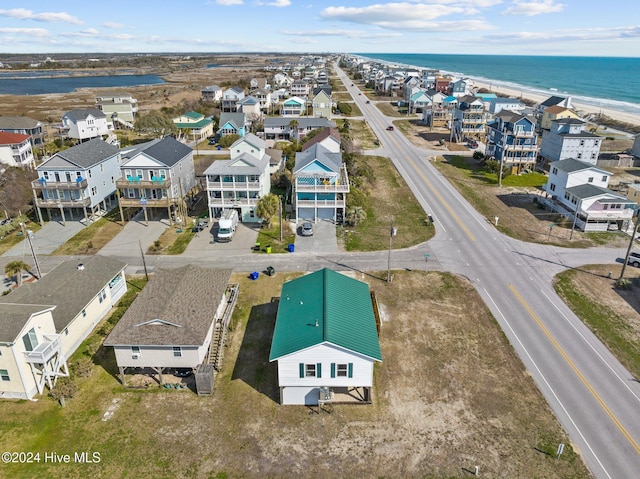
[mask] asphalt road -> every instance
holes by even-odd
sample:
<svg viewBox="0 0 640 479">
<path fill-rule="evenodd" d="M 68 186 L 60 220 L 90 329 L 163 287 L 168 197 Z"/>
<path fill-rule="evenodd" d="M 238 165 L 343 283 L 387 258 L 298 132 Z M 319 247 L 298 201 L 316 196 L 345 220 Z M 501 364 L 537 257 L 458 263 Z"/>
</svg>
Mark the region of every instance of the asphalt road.
<svg viewBox="0 0 640 479">
<path fill-rule="evenodd" d="M 431 212 L 435 218 L 437 236 L 428 243 L 433 259 L 444 269 L 467 277 L 485 301 L 595 477 L 602 478 L 624 478 L 637 477 L 640 466 L 640 419 L 635 409 L 640 405 L 640 385 L 556 295 L 551 284 L 552 276 L 567 266 L 577 266 L 587 263 L 614 263 L 624 255 L 624 251 L 603 249 L 577 253 L 543 245 L 522 243 L 500 234 L 484 217 L 480 216 L 438 172 L 428 159 L 442 152 L 430 152 L 416 148 L 401 133 L 385 130 L 389 122 L 374 105 L 367 104 L 343 73 L 338 71 L 382 144 L 384 153 L 391 158 L 427 212 Z"/>
<path fill-rule="evenodd" d="M 381 142 L 380 154 L 390 157 L 426 211 L 434 216 L 437 235 L 432 241 L 411 248 L 392 251 L 390 269 L 422 269 L 450 271 L 468 278 L 488 306 L 593 474 L 596 478 L 633 478 L 640 472 L 640 420 L 634 409 L 640 405 L 640 384 L 608 351 L 556 295 L 551 285 L 552 276 L 563 270 L 591 263 L 612 264 L 624 257 L 625 250 L 600 248 L 580 250 L 519 242 L 500 234 L 487 219 L 479 215 L 433 166 L 430 159 L 441 152 L 422 150 L 410 144 L 399 131 L 386 131 L 393 119 L 387 118 L 346 80 L 345 84 Z M 384 283 L 388 264 L 387 252 L 355 253 L 339 253 L 298 250 L 291 254 L 269 255 L 227 251 L 217 255 L 215 249 L 190 249 L 181 256 L 144 256 L 133 247 L 130 254 L 115 255 L 129 264 L 127 273 L 141 273 L 159 268 L 174 267 L 189 263 L 231 268 L 240 272 L 260 271 L 271 265 L 278 271 L 311 271 L 325 267 L 366 272 Z M 42 271 L 48 271 L 68 257 L 41 256 L 39 260 Z M 0 263 L 6 263 L 12 257 L 2 256 Z"/>
</svg>

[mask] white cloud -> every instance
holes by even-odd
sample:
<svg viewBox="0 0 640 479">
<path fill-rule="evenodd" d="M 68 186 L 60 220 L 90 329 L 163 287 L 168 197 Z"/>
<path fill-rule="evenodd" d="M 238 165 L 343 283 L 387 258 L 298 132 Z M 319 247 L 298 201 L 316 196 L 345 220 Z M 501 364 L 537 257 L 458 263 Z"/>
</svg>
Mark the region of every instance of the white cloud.
<svg viewBox="0 0 640 479">
<path fill-rule="evenodd" d="M 563 12 L 565 5 L 563 4 L 558 4 L 554 3 L 554 0 L 545 0 L 541 1 L 535 1 L 531 2 L 521 1 L 516 1 L 514 5 L 509 7 L 501 13 L 504 15 L 518 15 L 533 16 L 542 14 Z"/>
<path fill-rule="evenodd" d="M 38 38 L 49 36 L 50 34 L 49 30 L 38 28 L 13 28 L 7 27 L 5 28 L 0 28 L 0 34 L 17 34 L 22 35 L 28 37 L 40 37 Z"/>
<path fill-rule="evenodd" d="M 270 2 L 260 2 L 262 1 L 257 2 L 257 5 L 267 6 L 278 7 L 286 7 L 291 5 L 291 1 L 289 0 L 274 0 Z"/>
<path fill-rule="evenodd" d="M 227 6 L 237 5 L 241 5 L 243 4 L 243 0 L 215 0 L 215 4 L 216 3 L 220 5 Z"/>
<path fill-rule="evenodd" d="M 0 16 L 4 16 L 24 20 L 31 20 L 52 23 L 68 23 L 80 25 L 84 23 L 81 20 L 65 12 L 51 12 L 35 13 L 31 10 L 20 8 L 6 10 L 0 8 Z"/>
<path fill-rule="evenodd" d="M 483 36 L 481 41 L 489 43 L 500 43 L 512 41 L 532 40 L 540 43 L 577 42 L 600 42 L 604 40 L 615 40 L 625 38 L 631 38 L 640 37 L 640 27 L 633 26 L 628 27 L 606 28 L 580 29 L 562 30 L 554 32 L 518 32 L 490 35 Z"/>
<path fill-rule="evenodd" d="M 103 22 L 102 25 L 103 26 L 106 28 L 113 29 L 119 29 L 124 28 L 124 24 L 116 22 Z"/>
<path fill-rule="evenodd" d="M 382 22 L 402 22 L 417 19 L 426 20 L 430 20 L 447 15 L 462 13 L 464 10 L 459 7 L 440 5 L 430 5 L 402 2 L 400 3 L 376 4 L 363 7 L 327 7 L 320 13 L 321 17 L 330 20 L 337 20 L 363 24 L 378 24 Z"/>
<path fill-rule="evenodd" d="M 320 30 L 298 31 L 282 31 L 281 33 L 288 36 L 309 37 L 327 37 L 334 36 L 350 38 L 365 39 L 375 39 L 397 37 L 403 36 L 399 33 L 373 33 L 355 30 L 341 30 Z"/>
</svg>

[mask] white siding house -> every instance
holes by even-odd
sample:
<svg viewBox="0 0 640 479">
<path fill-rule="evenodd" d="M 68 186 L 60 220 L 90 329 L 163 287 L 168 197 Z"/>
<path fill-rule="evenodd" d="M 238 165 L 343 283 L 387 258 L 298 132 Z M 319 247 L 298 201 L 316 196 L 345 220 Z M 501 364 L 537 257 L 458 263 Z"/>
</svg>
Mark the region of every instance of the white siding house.
<svg viewBox="0 0 640 479">
<path fill-rule="evenodd" d="M 193 265 L 188 265 L 174 269 L 161 270 L 155 274 L 126 312 L 104 342 L 104 346 L 113 347 L 124 385 L 126 384 L 125 373 L 128 368 L 149 368 L 157 373 L 162 383 L 162 375 L 167 368 L 194 368 L 210 359 L 213 333 L 216 327 L 225 327 L 224 318 L 228 301 L 228 287 L 231 271 L 205 268 Z"/>
<path fill-rule="evenodd" d="M 88 109 L 78 109 L 72 110 L 64 114 L 62 118 L 62 127 L 65 132 L 67 137 L 83 141 L 94 138 L 100 138 L 104 135 L 108 135 L 109 131 L 107 117 L 102 111 L 96 108 L 90 108 Z"/>
<path fill-rule="evenodd" d="M 11 385 L 0 379 L 0 397 L 7 397 L 31 399 L 36 394 L 43 392 L 45 386 L 53 388 L 58 377 L 68 376 L 66 361 L 126 292 L 124 271 L 126 263 L 96 255 L 89 258 L 80 264 L 74 260 L 64 262 L 36 282 L 24 284 L 9 294 L 0 298 L 0 311 L 4 320 L 0 325 L 0 370 L 14 371 L 10 376 Z"/>
<path fill-rule="evenodd" d="M 553 209 L 570 218 L 575 220 L 576 227 L 584 231 L 626 230 L 632 217 L 636 203 L 626 197 L 607 189 L 608 184 L 611 174 L 590 164 L 570 158 L 551 163 L 548 182 L 542 188 L 548 194 L 547 203 Z"/>
<path fill-rule="evenodd" d="M 328 269 L 323 269 L 283 284 L 270 353 L 270 361 L 278 362 L 278 378 L 281 404 L 314 405 L 328 402 L 371 403 L 374 363 L 382 360 L 374 311 L 369 289 L 367 284 Z"/>
</svg>

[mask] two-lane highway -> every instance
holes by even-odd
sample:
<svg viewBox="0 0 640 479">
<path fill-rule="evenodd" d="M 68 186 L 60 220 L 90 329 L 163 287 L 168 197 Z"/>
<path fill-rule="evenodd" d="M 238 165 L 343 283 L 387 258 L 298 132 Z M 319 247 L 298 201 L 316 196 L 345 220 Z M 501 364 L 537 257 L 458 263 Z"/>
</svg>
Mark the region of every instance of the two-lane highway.
<svg viewBox="0 0 640 479">
<path fill-rule="evenodd" d="M 366 100 L 355 87 L 347 86 L 369 124 L 382 142 L 382 154 L 390 157 L 426 211 L 432 213 L 436 220 L 437 236 L 427 244 L 433 257 L 445 269 L 469 278 L 490 309 L 595 477 L 602 478 L 631 478 L 640 475 L 640 419 L 637 413 L 640 403 L 640 385 L 557 296 L 551 284 L 551 276 L 568 263 L 559 248 L 526 244 L 502 235 L 463 198 L 439 173 L 427 158 L 443 152 L 430 152 L 414 147 L 399 131 L 386 131 L 390 121 L 372 104 L 366 104 Z M 617 255 L 597 254 L 602 262 L 614 262 Z M 336 68 L 345 85 L 352 85 L 341 70 Z"/>
</svg>

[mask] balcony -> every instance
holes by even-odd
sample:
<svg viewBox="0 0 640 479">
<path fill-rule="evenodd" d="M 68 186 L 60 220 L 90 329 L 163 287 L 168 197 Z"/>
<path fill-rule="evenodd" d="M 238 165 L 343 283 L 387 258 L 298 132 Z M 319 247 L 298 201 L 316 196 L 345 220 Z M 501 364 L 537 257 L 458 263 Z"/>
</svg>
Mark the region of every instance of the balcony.
<svg viewBox="0 0 640 479">
<path fill-rule="evenodd" d="M 208 206 L 212 208 L 227 208 L 247 206 L 251 206 L 255 207 L 260 198 L 215 198 L 209 197 L 208 202 Z"/>
<path fill-rule="evenodd" d="M 80 181 L 63 182 L 49 181 L 42 178 L 31 182 L 32 188 L 40 190 L 44 189 L 51 190 L 78 190 L 85 189 L 88 185 L 87 180 L 83 178 L 79 178 Z"/>
<path fill-rule="evenodd" d="M 507 152 L 513 151 L 526 152 L 533 152 L 537 151 L 537 145 L 533 144 L 534 145 L 505 145 L 504 147 L 504 151 Z"/>
<path fill-rule="evenodd" d="M 252 190 L 256 191 L 261 189 L 261 185 L 259 181 L 245 182 L 232 182 L 221 182 L 207 181 L 207 190 L 212 191 L 245 191 Z"/>
<path fill-rule="evenodd" d="M 127 198 L 121 196 L 119 199 L 119 205 L 123 207 L 139 207 L 143 206 L 148 207 L 167 207 L 172 204 L 177 202 L 177 200 L 173 200 L 168 197 L 160 198 Z"/>
<path fill-rule="evenodd" d="M 62 207 L 67 208 L 80 208 L 89 206 L 91 203 L 91 198 L 87 197 L 88 198 L 72 199 L 49 199 L 37 198 L 35 202 L 37 207 L 44 208 L 58 208 Z"/>
<path fill-rule="evenodd" d="M 346 201 L 342 198 L 331 200 L 296 200 L 296 207 L 323 207 L 338 208 L 342 208 L 346 207 Z"/>
<path fill-rule="evenodd" d="M 161 188 L 165 189 L 171 187 L 171 180 L 167 178 L 160 177 L 149 180 L 138 179 L 138 177 L 129 177 L 125 179 L 121 178 L 116 180 L 116 188 L 129 188 L 133 189 L 146 188 L 154 189 L 157 188 Z"/>
<path fill-rule="evenodd" d="M 45 334 L 43 337 L 44 341 L 37 346 L 33 351 L 24 352 L 27 363 L 46 364 L 52 357 L 61 352 L 61 336 L 57 334 Z"/>
</svg>

